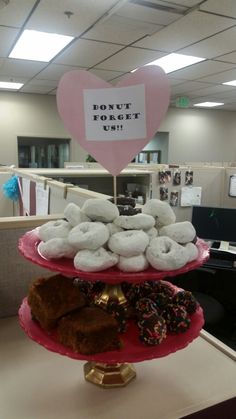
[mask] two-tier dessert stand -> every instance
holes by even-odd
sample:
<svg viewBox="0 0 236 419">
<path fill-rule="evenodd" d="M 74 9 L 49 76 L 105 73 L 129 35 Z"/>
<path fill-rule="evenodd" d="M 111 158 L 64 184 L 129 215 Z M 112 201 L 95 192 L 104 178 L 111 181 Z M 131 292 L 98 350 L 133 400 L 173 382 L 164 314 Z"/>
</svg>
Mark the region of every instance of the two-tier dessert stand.
<svg viewBox="0 0 236 419">
<path fill-rule="evenodd" d="M 161 344 L 154 346 L 145 346 L 139 339 L 137 326 L 131 321 L 128 322 L 128 327 L 126 332 L 121 334 L 122 348 L 119 350 L 94 354 L 95 355 L 82 355 L 59 343 L 57 339 L 56 333 L 49 334 L 42 329 L 31 317 L 30 308 L 25 297 L 19 310 L 19 318 L 21 326 L 30 338 L 49 350 L 74 359 L 87 361 L 84 367 L 84 374 L 86 380 L 105 388 L 125 386 L 137 375 L 132 363 L 144 361 L 166 356 L 185 347 L 198 337 L 204 323 L 203 311 L 200 305 L 195 313 L 191 315 L 191 326 L 186 332 L 179 334 L 167 335 L 167 337 Z M 203 264 L 209 257 L 209 250 L 207 244 L 203 241 L 198 239 L 196 244 L 199 251 L 199 257 L 194 261 L 189 263 L 180 269 L 166 272 L 157 270 L 150 268 L 142 272 L 134 273 L 126 273 L 114 268 L 108 269 L 104 271 L 94 273 L 81 271 L 76 270 L 73 265 L 73 260 L 64 258 L 56 260 L 48 260 L 42 257 L 38 251 L 38 245 L 40 241 L 37 228 L 26 233 L 19 241 L 19 249 L 23 256 L 32 262 L 52 271 L 59 272 L 66 276 L 77 278 L 89 281 L 101 281 L 105 283 L 104 291 L 96 298 L 96 304 L 100 305 L 105 307 L 109 300 L 115 300 L 120 304 L 126 306 L 127 302 L 121 287 L 122 282 L 137 283 L 141 283 L 145 281 L 165 279 L 168 277 L 173 277 L 197 268 Z"/>
</svg>

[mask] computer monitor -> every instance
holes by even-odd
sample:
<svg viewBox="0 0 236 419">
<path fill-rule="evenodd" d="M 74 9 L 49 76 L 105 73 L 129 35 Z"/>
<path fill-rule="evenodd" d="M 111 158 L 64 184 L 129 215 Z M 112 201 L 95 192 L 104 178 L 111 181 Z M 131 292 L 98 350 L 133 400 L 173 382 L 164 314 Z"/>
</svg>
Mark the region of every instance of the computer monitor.
<svg viewBox="0 0 236 419">
<path fill-rule="evenodd" d="M 192 211 L 192 224 L 194 225 L 198 237 L 209 241 L 226 242 L 236 245 L 236 209 L 230 208 L 209 207 L 199 206 L 193 206 Z"/>
</svg>

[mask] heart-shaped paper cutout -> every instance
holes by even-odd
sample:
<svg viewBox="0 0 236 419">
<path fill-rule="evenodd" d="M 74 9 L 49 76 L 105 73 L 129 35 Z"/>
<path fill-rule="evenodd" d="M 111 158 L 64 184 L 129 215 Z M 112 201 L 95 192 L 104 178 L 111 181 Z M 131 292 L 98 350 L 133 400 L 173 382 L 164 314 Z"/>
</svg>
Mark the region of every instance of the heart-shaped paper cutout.
<svg viewBox="0 0 236 419">
<path fill-rule="evenodd" d="M 118 175 L 127 165 L 144 147 L 153 137 L 157 131 L 161 121 L 167 111 L 169 103 L 170 91 L 168 79 L 164 71 L 159 66 L 145 66 L 130 74 L 119 82 L 116 87 L 100 79 L 88 71 L 80 70 L 71 71 L 64 74 L 59 83 L 57 94 L 57 105 L 59 113 L 67 129 L 78 143 L 114 176 Z"/>
</svg>

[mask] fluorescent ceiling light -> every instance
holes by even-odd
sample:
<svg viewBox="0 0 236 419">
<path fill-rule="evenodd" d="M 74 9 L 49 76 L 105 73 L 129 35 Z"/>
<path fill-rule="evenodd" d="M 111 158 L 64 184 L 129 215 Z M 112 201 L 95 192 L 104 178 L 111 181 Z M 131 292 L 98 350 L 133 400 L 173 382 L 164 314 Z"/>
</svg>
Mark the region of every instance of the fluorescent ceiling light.
<svg viewBox="0 0 236 419">
<path fill-rule="evenodd" d="M 56 55 L 67 45 L 72 41 L 73 37 L 51 33 L 41 32 L 33 30 L 24 30 L 24 31 L 11 52 L 9 56 L 11 58 L 24 59 L 28 60 L 48 62 Z"/>
<path fill-rule="evenodd" d="M 0 89 L 11 89 L 16 90 L 20 89 L 23 85 L 23 83 L 8 82 L 0 81 Z"/>
<path fill-rule="evenodd" d="M 232 81 L 221 83 L 224 85 L 236 86 L 236 80 L 232 80 Z"/>
<path fill-rule="evenodd" d="M 207 59 L 203 58 L 180 54 L 172 53 L 163 57 L 153 61 L 145 65 L 145 66 L 152 65 L 157 65 L 161 67 L 165 72 L 167 74 L 180 69 L 199 62 L 206 60 Z M 133 70 L 134 71 L 137 69 Z"/>
<path fill-rule="evenodd" d="M 198 103 L 193 105 L 193 106 L 200 107 L 210 107 L 208 108 L 213 107 L 220 106 L 224 105 L 224 103 L 210 102 L 201 102 L 203 103 Z"/>
</svg>

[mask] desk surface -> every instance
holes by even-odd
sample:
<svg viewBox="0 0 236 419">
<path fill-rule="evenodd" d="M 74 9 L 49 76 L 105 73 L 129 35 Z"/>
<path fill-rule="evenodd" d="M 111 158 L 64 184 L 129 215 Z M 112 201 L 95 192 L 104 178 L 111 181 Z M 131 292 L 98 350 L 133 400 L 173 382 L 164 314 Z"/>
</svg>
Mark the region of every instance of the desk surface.
<svg viewBox="0 0 236 419">
<path fill-rule="evenodd" d="M 13 419 L 122 419 L 175 419 L 180 418 L 207 407 L 236 396 L 236 358 L 233 352 L 209 335 L 203 332 L 204 337 L 199 337 L 186 348 L 167 357 L 135 364 L 137 378 L 126 387 L 108 390 L 97 387 L 85 381 L 83 374 L 83 362 L 77 361 L 49 352 L 26 337 L 20 328 L 16 317 L 0 319 L 0 418 Z M 223 350 L 218 350 L 217 345 Z"/>
</svg>

